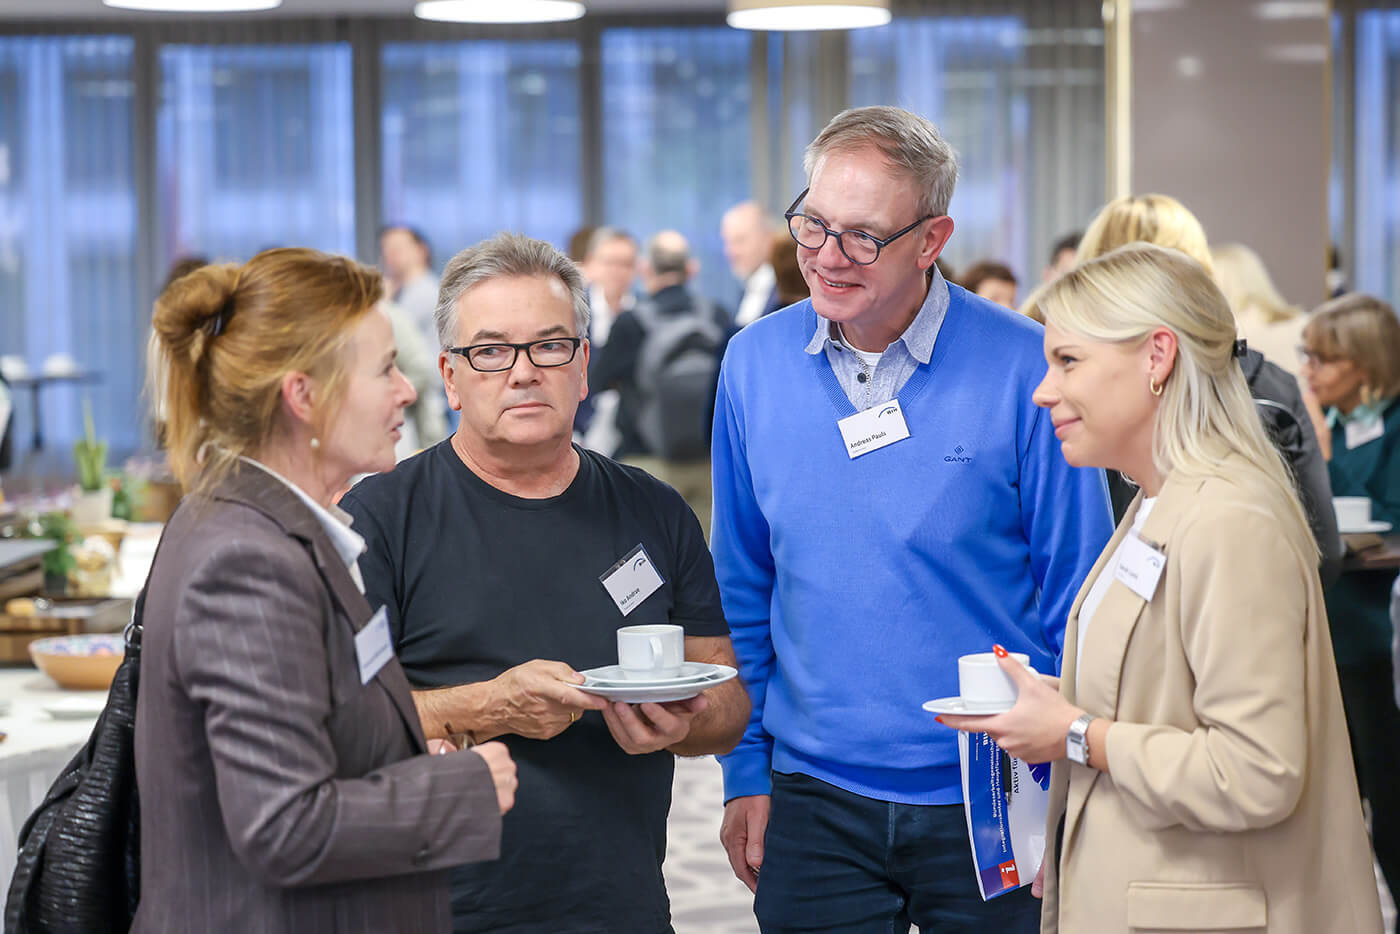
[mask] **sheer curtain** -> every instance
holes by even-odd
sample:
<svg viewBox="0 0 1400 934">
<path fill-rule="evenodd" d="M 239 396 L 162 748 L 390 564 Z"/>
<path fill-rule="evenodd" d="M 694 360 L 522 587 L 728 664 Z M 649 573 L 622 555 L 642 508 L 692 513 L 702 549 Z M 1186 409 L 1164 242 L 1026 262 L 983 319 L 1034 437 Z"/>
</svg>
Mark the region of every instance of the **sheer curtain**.
<svg viewBox="0 0 1400 934">
<path fill-rule="evenodd" d="M 381 114 L 382 208 L 385 222 L 410 224 L 424 232 L 433 246 L 438 267 L 455 252 L 501 230 L 519 231 L 563 246 L 582 221 L 580 98 L 580 55 L 577 41 L 478 40 L 458 42 L 409 42 L 385 44 L 382 51 L 383 101 Z"/>
<path fill-rule="evenodd" d="M 117 450 L 135 446 L 139 427 L 129 414 L 140 388 L 143 333 L 133 325 L 137 303 L 135 280 L 138 222 L 133 163 L 133 40 L 123 36 L 0 38 L 0 354 L 20 358 L 35 376 L 53 354 L 69 354 L 80 369 L 95 374 L 95 384 L 53 384 L 42 390 L 42 431 L 51 460 L 66 462 L 66 450 L 82 431 L 81 401 L 90 399 L 98 431 Z M 34 425 L 30 416 L 30 390 L 15 391 L 15 464 L 22 465 Z"/>
<path fill-rule="evenodd" d="M 960 177 L 950 209 L 957 229 L 945 255 L 959 269 L 980 258 L 1007 261 L 1027 287 L 1038 282 L 1052 243 L 1066 233 L 1083 227 L 1104 200 L 1104 53 L 1100 4 L 1081 0 L 1007 0 L 1003 2 L 940 4 L 936 15 L 920 4 L 899 5 L 896 20 L 887 26 L 835 36 L 794 36 L 770 39 L 768 78 L 775 131 L 791 135 L 775 162 L 773 194 L 801 191 L 801 150 L 831 116 L 844 107 L 887 103 L 904 107 L 931 119 L 959 153 Z M 769 201 L 776 211 L 786 204 L 779 195 Z M 831 87 L 832 73 L 844 79 L 842 87 Z"/>
<path fill-rule="evenodd" d="M 1351 141 L 1355 191 L 1353 241 L 1352 288 L 1383 296 L 1394 305 L 1400 305 L 1400 10 L 1374 10 L 1358 13 L 1355 28 L 1354 127 Z"/>
<path fill-rule="evenodd" d="M 701 266 L 697 290 L 734 308 L 738 290 L 723 254 L 719 230 L 723 211 L 751 195 L 750 131 L 750 34 L 721 27 L 605 29 L 601 38 L 603 222 L 622 226 L 643 240 L 660 229 L 673 228 L 686 235 Z"/>
<path fill-rule="evenodd" d="M 242 261 L 264 248 L 289 244 L 353 255 L 355 245 L 354 162 L 350 46 L 345 43 L 290 45 L 165 45 L 160 50 L 161 94 L 157 120 L 157 179 L 160 220 L 160 259 L 166 264 L 195 253 L 214 259 Z"/>
</svg>

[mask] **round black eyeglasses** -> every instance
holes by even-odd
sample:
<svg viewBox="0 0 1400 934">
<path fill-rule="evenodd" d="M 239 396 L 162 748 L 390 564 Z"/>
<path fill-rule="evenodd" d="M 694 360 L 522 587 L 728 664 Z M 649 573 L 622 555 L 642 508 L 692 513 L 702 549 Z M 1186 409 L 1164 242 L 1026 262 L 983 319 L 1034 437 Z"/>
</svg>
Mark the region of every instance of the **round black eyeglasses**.
<svg viewBox="0 0 1400 934">
<path fill-rule="evenodd" d="M 937 216 L 933 214 L 926 215 L 884 239 L 877 238 L 865 232 L 856 230 L 834 231 L 819 219 L 795 211 L 810 189 L 804 189 L 784 214 L 788 222 L 790 235 L 801 246 L 810 250 L 821 250 L 828 238 L 835 237 L 841 252 L 853 263 L 860 265 L 871 265 L 878 259 L 880 250 L 895 240 L 917 228 L 922 223 Z"/>
</svg>

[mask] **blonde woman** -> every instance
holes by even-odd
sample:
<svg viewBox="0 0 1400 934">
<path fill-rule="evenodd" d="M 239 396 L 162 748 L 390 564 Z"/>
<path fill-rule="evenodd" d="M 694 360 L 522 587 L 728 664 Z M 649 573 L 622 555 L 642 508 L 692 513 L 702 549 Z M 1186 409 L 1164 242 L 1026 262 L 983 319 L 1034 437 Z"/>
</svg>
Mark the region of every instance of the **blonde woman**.
<svg viewBox="0 0 1400 934">
<path fill-rule="evenodd" d="M 1243 244 L 1231 243 L 1211 249 L 1215 271 L 1215 277 L 1235 316 L 1240 335 L 1248 341 L 1249 346 L 1263 353 L 1267 359 L 1295 376 L 1300 375 L 1296 349 L 1300 345 L 1305 319 L 1302 310 L 1289 304 L 1279 293 L 1259 255 Z"/>
<path fill-rule="evenodd" d="M 1265 434 L 1239 367 L 1234 321 L 1222 294 L 1202 267 L 1177 251 L 1136 243 L 1079 266 L 1033 298 L 1047 320 L 1044 341 L 1048 370 L 1034 400 L 1048 410 L 1069 464 L 1119 469 L 1137 480 L 1142 489 L 1082 587 L 1069 616 L 1059 691 L 1003 657 L 1003 668 L 1019 682 L 1019 701 L 1007 714 L 942 719 L 960 729 L 989 732 L 1005 751 L 1033 762 L 1053 761 L 1042 932 L 1247 931 L 1275 934 L 1380 934 L 1380 909 L 1349 753 L 1313 541 L 1284 464 Z"/>
<path fill-rule="evenodd" d="M 1325 460 L 1328 449 L 1322 412 L 1310 395 L 1305 398 L 1297 378 L 1250 347 L 1238 361 L 1273 443 L 1287 459 L 1321 556 L 1319 568 L 1324 587 L 1329 586 L 1340 574 L 1343 551 L 1331 505 L 1331 493 Z M 1108 203 L 1092 221 L 1080 243 L 1078 257 L 1082 263 L 1132 242 L 1145 242 L 1176 249 L 1197 262 L 1209 275 L 1216 275 L 1205 231 L 1193 213 L 1176 199 L 1160 194 L 1122 197 Z M 1134 493 L 1115 472 L 1109 472 L 1109 486 L 1117 519 Z M 1029 302 L 1030 310 L 1040 314 L 1037 303 Z"/>
<path fill-rule="evenodd" d="M 1372 517 L 1400 526 L 1400 359 L 1400 324 L 1391 305 L 1370 295 L 1353 293 L 1326 303 L 1309 316 L 1303 338 L 1303 373 L 1319 400 L 1328 407 L 1333 455 L 1328 465 L 1334 495 L 1369 497 Z M 1400 742 L 1400 714 L 1392 693 L 1391 622 L 1388 603 L 1395 571 L 1356 571 L 1347 571 L 1325 595 L 1361 791 L 1371 804 L 1372 838 L 1378 862 L 1392 893 L 1400 892 Z"/>
</svg>

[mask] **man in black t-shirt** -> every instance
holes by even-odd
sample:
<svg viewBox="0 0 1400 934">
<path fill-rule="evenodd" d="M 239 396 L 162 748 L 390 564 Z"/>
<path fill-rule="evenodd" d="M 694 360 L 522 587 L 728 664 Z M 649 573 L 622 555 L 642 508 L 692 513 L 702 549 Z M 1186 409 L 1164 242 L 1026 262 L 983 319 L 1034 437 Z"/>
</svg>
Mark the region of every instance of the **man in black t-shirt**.
<svg viewBox="0 0 1400 934">
<path fill-rule="evenodd" d="M 616 628 L 667 621 L 685 627 L 687 659 L 735 665 L 712 565 L 698 521 L 676 492 L 647 474 L 570 444 L 575 408 L 587 391 L 587 305 L 576 269 L 548 244 L 504 234 L 457 255 L 444 270 L 439 331 L 447 347 L 439 359 L 450 405 L 463 413 L 453 437 L 354 488 L 341 502 L 368 544 L 360 563 L 371 603 L 386 605 L 395 648 L 411 681 L 427 737 L 503 738 L 519 766 L 517 805 L 505 818 L 500 861 L 459 867 L 453 879 L 455 931 L 670 932 L 669 907 L 661 871 L 674 756 L 719 753 L 733 748 L 749 716 L 748 698 L 736 679 L 691 700 L 662 704 L 613 704 L 577 689 L 581 670 L 616 662 Z M 663 583 L 624 615 L 600 580 L 639 545 L 647 552 Z"/>
</svg>

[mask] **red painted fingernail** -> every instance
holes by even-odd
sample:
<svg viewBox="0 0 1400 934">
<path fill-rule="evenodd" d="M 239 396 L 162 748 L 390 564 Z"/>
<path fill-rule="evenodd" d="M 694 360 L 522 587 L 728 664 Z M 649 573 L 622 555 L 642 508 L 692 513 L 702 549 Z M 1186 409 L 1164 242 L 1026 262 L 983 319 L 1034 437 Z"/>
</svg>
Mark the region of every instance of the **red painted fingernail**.
<svg viewBox="0 0 1400 934">
<path fill-rule="evenodd" d="M 946 725 L 943 720 L 941 716 L 936 716 L 935 719 L 939 724 L 943 724 Z"/>
<path fill-rule="evenodd" d="M 994 653 L 999 657 L 1007 657 L 1008 653 L 1001 645 L 997 644 L 994 647 Z"/>
</svg>

